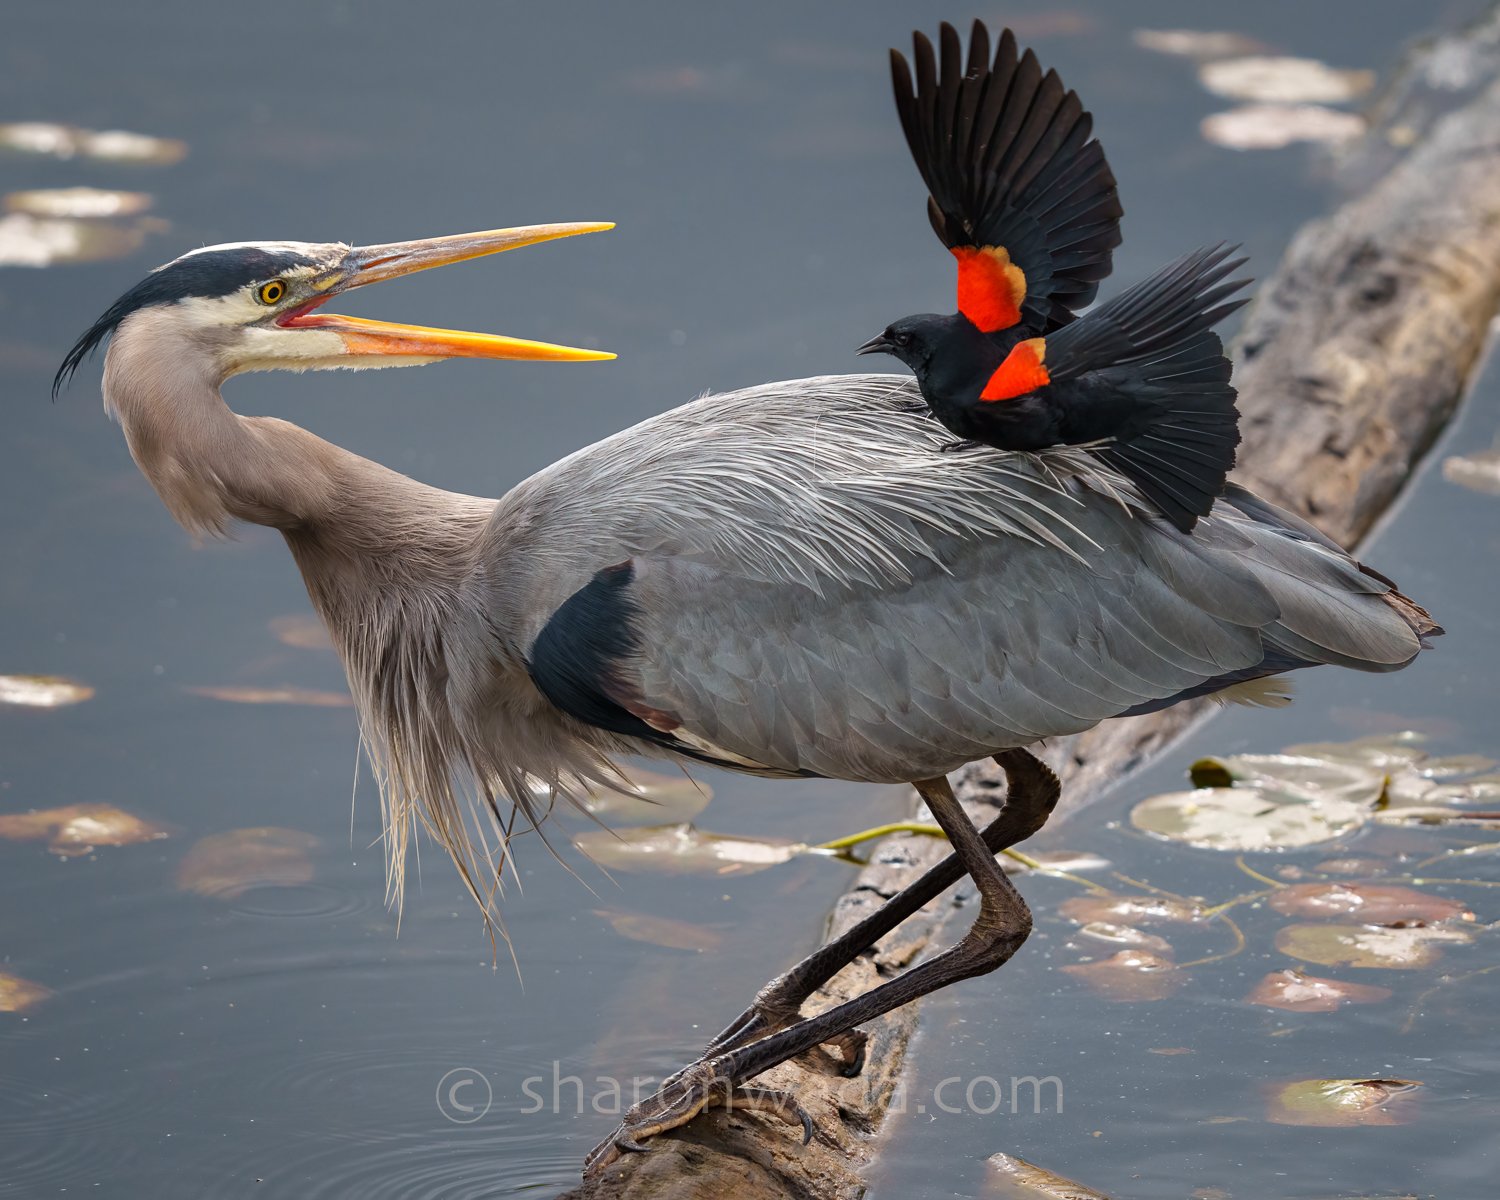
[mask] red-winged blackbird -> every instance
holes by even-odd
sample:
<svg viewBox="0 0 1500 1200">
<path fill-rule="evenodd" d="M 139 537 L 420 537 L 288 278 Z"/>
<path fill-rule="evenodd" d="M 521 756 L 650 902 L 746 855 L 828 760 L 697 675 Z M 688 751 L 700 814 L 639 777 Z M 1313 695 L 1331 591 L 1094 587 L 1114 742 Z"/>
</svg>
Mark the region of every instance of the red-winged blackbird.
<svg viewBox="0 0 1500 1200">
<path fill-rule="evenodd" d="M 978 443 L 1009 450 L 1035 450 L 1060 444 L 1098 443 L 1092 450 L 1131 479 L 1168 520 L 1186 533 L 1210 509 L 1233 463 L 1240 432 L 1228 361 L 1212 326 L 1246 301 L 1233 296 L 1249 282 L 1227 278 L 1243 263 L 1226 244 L 1189 254 L 1079 318 L 1074 313 L 1092 303 L 1119 241 L 1120 207 L 1112 174 L 1077 94 L 1064 88 L 1054 71 L 1042 72 L 1032 51 L 1019 56 L 1012 31 L 1004 30 L 992 60 L 986 27 L 975 21 L 966 65 L 956 30 L 942 24 L 940 59 L 921 32 L 914 35 L 915 76 L 900 52 L 890 52 L 897 107 L 908 144 L 930 193 L 928 208 L 933 227 L 958 262 L 957 314 L 904 317 L 859 350 L 890 353 L 912 368 L 932 414 L 960 438 L 956 450 Z"/>
</svg>

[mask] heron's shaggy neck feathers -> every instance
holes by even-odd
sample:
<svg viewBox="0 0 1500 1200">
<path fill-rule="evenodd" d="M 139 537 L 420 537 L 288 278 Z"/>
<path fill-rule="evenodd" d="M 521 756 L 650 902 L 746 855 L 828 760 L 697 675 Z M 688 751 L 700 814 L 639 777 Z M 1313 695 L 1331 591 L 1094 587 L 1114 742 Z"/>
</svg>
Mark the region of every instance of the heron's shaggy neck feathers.
<svg viewBox="0 0 1500 1200">
<path fill-rule="evenodd" d="M 173 516 L 195 535 L 223 536 L 235 520 L 280 529 L 344 664 L 360 716 L 362 737 L 381 787 L 393 899 L 401 897 L 405 848 L 415 823 L 421 822 L 454 857 L 468 886 L 489 912 L 513 814 L 510 798 L 529 785 L 531 767 L 544 777 L 575 758 L 589 775 L 596 757 L 579 738 L 572 753 L 553 753 L 557 718 L 513 731 L 475 720 L 472 703 L 460 722 L 449 697 L 459 670 L 533 693 L 519 648 L 512 644 L 502 616 L 484 611 L 483 596 L 463 586 L 474 569 L 477 539 L 494 512 L 495 501 L 432 488 L 338 447 L 287 421 L 237 415 L 221 400 L 219 379 L 200 356 L 177 353 L 160 336 L 166 324 L 158 318 L 141 337 L 125 327 L 106 359 L 104 389 L 107 409 L 119 420 L 134 458 Z M 484 845 L 482 833 L 499 825 L 501 845 Z M 527 735 L 539 729 L 540 744 L 529 747 Z"/>
</svg>

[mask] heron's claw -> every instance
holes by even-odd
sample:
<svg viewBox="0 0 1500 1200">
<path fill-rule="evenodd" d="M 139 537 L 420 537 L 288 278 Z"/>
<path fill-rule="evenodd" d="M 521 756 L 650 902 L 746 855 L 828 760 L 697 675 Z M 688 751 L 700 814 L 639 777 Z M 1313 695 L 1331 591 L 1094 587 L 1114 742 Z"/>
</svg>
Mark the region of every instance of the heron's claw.
<svg viewBox="0 0 1500 1200">
<path fill-rule="evenodd" d="M 648 1149 L 643 1140 L 686 1124 L 701 1112 L 714 1107 L 767 1113 L 802 1129 L 804 1146 L 814 1137 L 815 1127 L 810 1116 L 790 1094 L 765 1088 L 735 1084 L 731 1076 L 720 1074 L 714 1060 L 700 1060 L 672 1076 L 660 1091 L 632 1108 L 616 1131 L 594 1148 L 584 1160 L 583 1177 L 592 1177 L 620 1160 L 625 1152 L 641 1152 Z"/>
</svg>

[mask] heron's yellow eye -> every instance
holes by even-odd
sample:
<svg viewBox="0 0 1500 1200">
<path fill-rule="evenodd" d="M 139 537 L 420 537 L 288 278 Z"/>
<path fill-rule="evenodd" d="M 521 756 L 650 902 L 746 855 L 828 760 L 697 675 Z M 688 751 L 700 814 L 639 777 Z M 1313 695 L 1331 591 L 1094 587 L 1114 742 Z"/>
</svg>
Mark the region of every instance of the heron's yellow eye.
<svg viewBox="0 0 1500 1200">
<path fill-rule="evenodd" d="M 262 285 L 257 292 L 258 301 L 266 305 L 273 305 L 282 300 L 286 293 L 286 285 L 281 280 L 275 280 Z"/>
</svg>

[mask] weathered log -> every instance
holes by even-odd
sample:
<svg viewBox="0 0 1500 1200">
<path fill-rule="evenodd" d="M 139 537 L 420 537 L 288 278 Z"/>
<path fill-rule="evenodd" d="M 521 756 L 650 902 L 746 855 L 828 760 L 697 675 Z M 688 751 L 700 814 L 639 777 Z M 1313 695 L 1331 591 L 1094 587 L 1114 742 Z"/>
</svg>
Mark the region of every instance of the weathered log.
<svg viewBox="0 0 1500 1200">
<path fill-rule="evenodd" d="M 1500 300 L 1500 83 L 1493 82 L 1462 109 L 1434 122 L 1410 152 L 1362 196 L 1301 229 L 1248 315 L 1235 355 L 1245 436 L 1237 478 L 1267 497 L 1308 517 L 1345 545 L 1355 543 L 1387 508 L 1459 403 Z M 917 1014 L 909 1007 L 873 1024 L 865 1078 L 850 1082 L 815 1054 L 767 1073 L 760 1082 L 794 1092 L 820 1127 L 820 1137 L 804 1149 L 784 1125 L 759 1115 L 711 1113 L 652 1141 L 650 1153 L 632 1155 L 567 1195 L 572 1200 L 636 1200 L 643 1197 L 850 1200 L 864 1193 L 859 1176 L 897 1085 Z M 1166 745 L 1209 710 L 1202 702 L 1104 726 L 1051 744 L 1045 755 L 1062 777 L 1070 812 Z M 935 902 L 838 977 L 810 1008 L 828 1006 L 867 990 L 938 942 L 955 902 L 950 895 Z M 944 844 L 899 836 L 886 842 L 832 915 L 831 933 L 840 932 L 943 855 Z M 975 764 L 959 779 L 959 792 L 980 824 L 994 817 L 1001 792 L 993 769 Z"/>
</svg>

